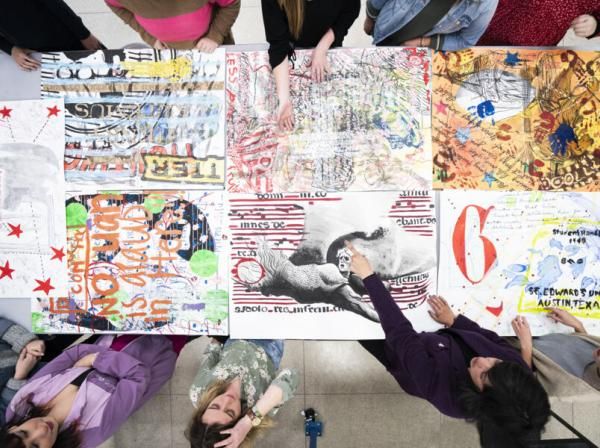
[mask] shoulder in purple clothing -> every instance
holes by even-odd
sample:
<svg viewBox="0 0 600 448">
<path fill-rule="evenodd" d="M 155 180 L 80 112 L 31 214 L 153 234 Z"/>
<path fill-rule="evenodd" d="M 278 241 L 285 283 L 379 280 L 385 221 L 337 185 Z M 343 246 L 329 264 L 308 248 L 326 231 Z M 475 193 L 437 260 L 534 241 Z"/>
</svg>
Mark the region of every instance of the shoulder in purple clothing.
<svg viewBox="0 0 600 448">
<path fill-rule="evenodd" d="M 348 247 L 352 252 L 351 270 L 361 277 L 380 318 L 385 337 L 381 344 L 384 349 L 384 356 L 380 351 L 373 353 L 383 364 L 407 393 L 426 399 L 444 414 L 458 418 L 466 418 L 477 425 L 482 446 L 520 446 L 527 441 L 539 440 L 542 430 L 549 418 L 550 407 L 547 394 L 517 351 L 494 332 L 483 328 L 463 315 L 456 316 L 443 298 L 432 295 L 428 301 L 432 318 L 447 328 L 436 332 L 416 332 L 410 322 L 399 308 L 377 275 L 371 268 L 368 260 L 348 243 Z M 364 346 L 373 347 L 372 343 Z"/>
<path fill-rule="evenodd" d="M 0 445 L 5 446 L 11 439 L 26 441 L 28 446 L 53 446 L 91 448 L 99 445 L 113 434 L 125 420 L 151 398 L 172 375 L 177 357 L 171 341 L 165 336 L 140 336 L 118 351 L 110 348 L 113 336 L 104 336 L 94 344 L 81 344 L 71 347 L 45 366 L 14 396 L 6 412 L 7 425 L 0 433 Z M 87 370 L 92 370 L 82 382 L 76 380 Z"/>
</svg>

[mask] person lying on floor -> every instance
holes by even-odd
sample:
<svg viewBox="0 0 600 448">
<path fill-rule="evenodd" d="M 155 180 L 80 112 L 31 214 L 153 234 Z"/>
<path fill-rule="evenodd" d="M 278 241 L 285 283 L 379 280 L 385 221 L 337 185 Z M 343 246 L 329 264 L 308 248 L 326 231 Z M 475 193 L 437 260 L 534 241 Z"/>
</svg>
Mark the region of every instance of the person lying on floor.
<svg viewBox="0 0 600 448">
<path fill-rule="evenodd" d="M 17 393 L 11 401 L 6 412 L 6 423 L 0 430 L 0 446 L 10 448 L 94 448 L 109 438 L 130 416 L 159 391 L 172 375 L 178 354 L 189 338 L 182 336 L 141 336 L 127 335 L 115 337 L 106 335 L 98 338 L 93 344 L 82 343 L 69 348 L 37 372 Z"/>
<path fill-rule="evenodd" d="M 444 325 L 444 329 L 434 332 L 417 333 L 394 301 L 382 282 L 373 271 L 368 260 L 347 242 L 348 249 L 352 252 L 351 271 L 362 279 L 380 319 L 385 335 L 385 341 L 360 341 L 363 346 L 385 366 L 405 392 L 428 401 L 445 415 L 456 418 L 463 418 L 476 424 L 482 447 L 525 447 L 528 442 L 540 439 L 541 433 L 549 418 L 550 408 L 547 394 L 517 350 L 492 331 L 484 329 L 463 315 L 455 316 L 450 307 L 442 297 L 432 296 L 428 301 L 431 308 L 430 314 L 435 321 Z"/>
<path fill-rule="evenodd" d="M 298 385 L 298 375 L 296 371 L 288 369 L 278 371 L 283 354 L 284 344 L 283 340 L 228 340 L 223 344 L 218 339 L 212 339 L 205 352 L 205 358 L 190 389 L 190 398 L 196 410 L 190 421 L 185 434 L 193 448 L 250 447 L 257 436 L 271 425 L 271 419 L 282 405 L 292 397 Z"/>
</svg>

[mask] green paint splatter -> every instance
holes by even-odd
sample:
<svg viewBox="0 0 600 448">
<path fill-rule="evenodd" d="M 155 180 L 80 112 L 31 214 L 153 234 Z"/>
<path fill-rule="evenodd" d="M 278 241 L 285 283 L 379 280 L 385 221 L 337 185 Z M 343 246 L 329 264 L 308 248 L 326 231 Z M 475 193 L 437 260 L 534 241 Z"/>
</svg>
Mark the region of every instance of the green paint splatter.
<svg viewBox="0 0 600 448">
<path fill-rule="evenodd" d="M 213 291 L 208 291 L 205 296 L 205 313 L 206 319 L 214 323 L 223 322 L 228 316 L 228 310 L 229 296 L 227 290 L 215 290 Z"/>
<path fill-rule="evenodd" d="M 217 272 L 218 264 L 218 259 L 217 255 L 213 252 L 208 250 L 197 250 L 192 256 L 189 262 L 191 271 L 197 275 L 202 278 L 207 278 L 213 275 Z"/>
<path fill-rule="evenodd" d="M 43 316 L 43 314 L 39 312 L 33 312 L 31 313 L 32 323 L 32 329 L 33 333 L 45 333 L 46 331 L 42 324 Z"/>
<path fill-rule="evenodd" d="M 150 212 L 154 214 L 160 213 L 165 207 L 166 201 L 162 196 L 150 194 L 145 199 L 143 204 L 146 209 Z"/>
<path fill-rule="evenodd" d="M 117 324 L 123 321 L 125 312 L 123 309 L 123 303 L 128 302 L 130 298 L 126 291 L 120 290 L 116 292 L 110 297 L 117 299 L 117 303 L 111 308 L 119 313 L 108 316 L 108 319 L 115 324 Z"/>
<path fill-rule="evenodd" d="M 86 209 L 84 205 L 77 203 L 70 203 L 66 208 L 66 220 L 67 228 L 74 228 L 85 227 L 87 219 L 88 214 Z"/>
</svg>

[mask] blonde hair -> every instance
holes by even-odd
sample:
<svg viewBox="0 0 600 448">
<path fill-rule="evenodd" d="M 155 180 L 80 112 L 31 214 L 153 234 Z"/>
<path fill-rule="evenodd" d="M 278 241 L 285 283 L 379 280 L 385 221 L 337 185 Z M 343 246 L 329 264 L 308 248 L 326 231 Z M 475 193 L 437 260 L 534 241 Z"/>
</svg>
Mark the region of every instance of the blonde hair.
<svg viewBox="0 0 600 448">
<path fill-rule="evenodd" d="M 220 395 L 226 392 L 232 381 L 227 381 L 219 380 L 211 384 L 204 392 L 201 396 L 198 402 L 197 408 L 192 417 L 185 432 L 185 436 L 191 443 L 193 448 L 206 446 L 203 443 L 206 434 L 211 427 L 207 427 L 202 422 L 203 415 L 212 401 Z M 263 435 L 265 430 L 274 426 L 273 420 L 269 417 L 265 417 L 259 426 L 252 428 L 239 448 L 252 448 L 257 439 Z M 213 425 L 217 432 L 234 426 L 240 419 L 244 417 L 248 409 L 243 402 L 240 416 L 228 425 Z"/>
<path fill-rule="evenodd" d="M 285 13 L 287 17 L 290 32 L 294 39 L 299 39 L 302 30 L 304 17 L 304 0 L 277 0 L 279 6 Z"/>
</svg>

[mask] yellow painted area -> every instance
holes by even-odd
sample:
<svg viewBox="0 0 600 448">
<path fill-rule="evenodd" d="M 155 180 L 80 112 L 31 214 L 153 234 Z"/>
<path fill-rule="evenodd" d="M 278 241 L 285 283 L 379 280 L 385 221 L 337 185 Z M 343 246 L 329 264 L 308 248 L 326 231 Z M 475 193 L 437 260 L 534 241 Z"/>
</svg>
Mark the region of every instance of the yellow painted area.
<svg viewBox="0 0 600 448">
<path fill-rule="evenodd" d="M 182 57 L 178 57 L 174 59 L 162 61 L 122 61 L 123 68 L 128 71 L 131 77 L 153 77 L 169 79 L 171 81 L 177 81 L 189 77 L 192 72 L 192 63 L 188 58 Z"/>
<path fill-rule="evenodd" d="M 194 184 L 218 184 L 224 182 L 225 162 L 223 157 L 209 157 L 201 159 L 192 157 L 165 155 L 163 154 L 143 154 L 144 168 L 143 180 L 154 181 L 182 182 Z"/>
<path fill-rule="evenodd" d="M 595 221 L 583 218 L 571 218 L 567 219 L 555 218 L 544 218 L 543 225 L 533 238 L 531 246 L 534 250 L 541 240 L 552 236 L 552 228 L 561 225 L 565 226 L 567 230 L 575 230 L 583 224 L 588 224 L 596 227 L 600 226 L 600 222 Z M 539 314 L 543 314 L 547 313 L 546 308 L 538 306 L 538 298 L 527 298 L 526 290 L 523 287 L 518 304 L 518 311 L 523 312 Z M 568 307 L 556 306 L 568 311 L 575 316 L 585 318 L 589 318 L 600 319 L 600 309 L 594 310 L 578 310 Z M 560 300 L 588 300 L 593 299 L 600 304 L 600 296 L 590 297 L 573 297 L 566 295 L 557 295 L 553 297 Z M 525 274 L 526 279 L 530 278 L 532 262 L 535 255 L 531 250 L 528 264 L 528 268 Z M 575 290 L 580 288 L 571 288 Z"/>
</svg>

